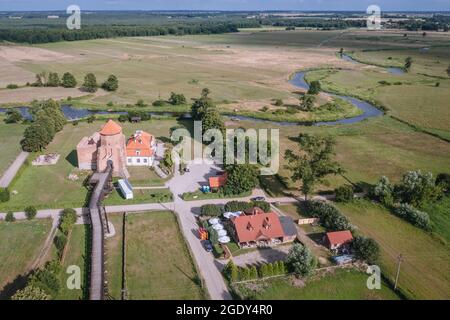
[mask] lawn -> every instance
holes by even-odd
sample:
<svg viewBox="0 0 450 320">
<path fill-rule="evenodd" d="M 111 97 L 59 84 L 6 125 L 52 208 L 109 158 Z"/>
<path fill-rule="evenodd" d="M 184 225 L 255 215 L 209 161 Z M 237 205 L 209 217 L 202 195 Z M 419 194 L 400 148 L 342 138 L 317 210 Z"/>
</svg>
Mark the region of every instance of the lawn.
<svg viewBox="0 0 450 320">
<path fill-rule="evenodd" d="M 105 199 L 103 203 L 108 206 L 117 205 L 137 204 L 148 203 L 165 203 L 172 202 L 172 194 L 169 189 L 153 189 L 133 190 L 134 198 L 129 200 L 125 199 L 122 195 L 120 190 L 116 189 Z"/>
<path fill-rule="evenodd" d="M 385 209 L 368 201 L 360 200 L 350 204 L 337 204 L 341 210 L 362 233 L 376 240 L 381 245 L 381 258 L 379 264 L 383 273 L 392 281 L 395 277 L 397 266 L 397 257 L 400 253 L 404 258 L 399 279 L 399 288 L 409 297 L 415 299 L 448 299 L 450 295 L 450 252 L 449 247 L 433 236 L 413 226 L 409 223 L 393 215 Z"/>
<path fill-rule="evenodd" d="M 429 214 L 432 224 L 433 232 L 437 235 L 441 237 L 450 245 L 450 197 L 448 196 L 440 200 L 433 203 L 429 203 L 425 205 L 421 209 Z"/>
<path fill-rule="evenodd" d="M 20 275 L 26 275 L 34 260 L 38 255 L 46 239 L 51 228 L 51 220 L 37 220 L 33 221 L 17 221 L 13 223 L 0 222 L 0 293 L 5 285 L 13 281 Z"/>
<path fill-rule="evenodd" d="M 20 141 L 21 141 L 23 137 L 23 133 L 27 125 L 17 124 L 7 124 L 3 121 L 5 117 L 0 114 L 0 148 L 1 152 L 0 159 L 0 177 L 18 155 L 21 151 Z"/>
<path fill-rule="evenodd" d="M 137 214 L 131 214 L 127 215 L 126 236 L 126 282 L 129 299 L 136 300 L 151 299 L 159 300 L 166 299 L 173 300 L 204 299 L 204 293 L 199 285 L 199 278 L 195 270 L 194 264 L 184 239 L 179 229 L 175 215 L 171 212 L 152 212 Z"/>
<path fill-rule="evenodd" d="M 92 133 L 99 131 L 104 123 L 103 121 L 97 121 L 90 124 L 85 122 L 81 122 L 76 126 L 68 123 L 63 130 L 57 134 L 46 150 L 47 153 L 55 152 L 61 154 L 61 158 L 56 165 L 36 167 L 31 165 L 24 169 L 22 173 L 15 180 L 10 187 L 10 190 L 16 190 L 17 194 L 12 196 L 9 202 L 0 204 L 0 211 L 6 211 L 10 210 L 19 211 L 23 210 L 27 205 L 33 205 L 37 208 L 44 209 L 49 208 L 82 207 L 86 200 L 87 190 L 83 185 L 83 180 L 88 176 L 90 172 L 84 171 L 80 171 L 76 168 L 77 164 L 76 146 L 83 136 L 94 134 Z M 184 124 L 175 120 L 153 120 L 137 124 L 126 123 L 121 124 L 126 138 L 139 129 L 145 130 L 157 137 L 165 137 L 169 136 L 171 127 Z M 71 173 L 77 174 L 81 178 L 77 181 L 69 181 L 68 177 Z M 29 159 L 34 159 L 37 154 L 32 154 Z"/>
<path fill-rule="evenodd" d="M 129 180 L 134 187 L 145 187 L 164 186 L 166 180 L 159 177 L 155 172 L 155 171 L 147 167 L 127 167 L 130 174 Z"/>
<path fill-rule="evenodd" d="M 78 300 L 87 299 L 89 294 L 88 281 L 87 283 L 88 276 L 86 273 L 88 269 L 87 269 L 90 259 L 90 248 L 87 247 L 87 238 L 90 226 L 88 225 L 75 225 L 70 236 L 66 253 L 62 265 L 62 269 L 60 277 L 61 281 L 61 290 L 59 294 L 56 298 L 56 300 Z M 76 289 L 72 290 L 68 290 L 66 283 L 69 276 L 66 272 L 67 268 L 73 265 L 80 267 L 81 271 L 81 290 Z"/>
<path fill-rule="evenodd" d="M 116 234 L 112 237 L 107 239 L 105 242 L 105 246 L 106 258 L 108 262 L 106 269 L 108 272 L 106 277 L 108 282 L 108 294 L 111 299 L 116 300 L 121 300 L 122 280 L 122 262 L 123 256 L 122 252 L 123 240 L 123 214 L 108 214 L 108 221 L 112 223 L 114 226 Z"/>
<path fill-rule="evenodd" d="M 400 298 L 383 282 L 381 290 L 369 290 L 366 285 L 368 275 L 356 270 L 344 270 L 340 269 L 321 277 L 314 277 L 306 282 L 304 286 L 294 284 L 293 278 L 279 279 L 270 280 L 261 284 L 257 290 L 249 292 L 255 300 L 396 300 Z"/>
</svg>

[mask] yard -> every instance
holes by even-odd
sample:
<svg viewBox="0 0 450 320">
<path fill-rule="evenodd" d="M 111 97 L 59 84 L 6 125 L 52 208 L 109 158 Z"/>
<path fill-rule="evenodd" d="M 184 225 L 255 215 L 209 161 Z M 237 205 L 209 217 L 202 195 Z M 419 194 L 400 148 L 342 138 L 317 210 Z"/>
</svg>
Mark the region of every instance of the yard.
<svg viewBox="0 0 450 320">
<path fill-rule="evenodd" d="M 126 236 L 126 282 L 128 298 L 134 300 L 153 299 L 157 300 L 164 299 L 175 300 L 204 299 L 204 293 L 199 284 L 199 278 L 195 270 L 193 262 L 184 239 L 179 229 L 175 215 L 171 212 L 152 212 L 137 214 L 131 214 L 127 215 Z"/>
<path fill-rule="evenodd" d="M 146 203 L 165 203 L 172 202 L 172 194 L 169 189 L 164 188 L 160 189 L 143 189 L 133 190 L 134 198 L 128 200 L 124 198 L 119 189 L 115 189 L 104 201 L 103 203 L 108 206 L 117 205 L 141 204 Z"/>
<path fill-rule="evenodd" d="M 123 214 L 108 214 L 108 221 L 112 223 L 114 226 L 116 234 L 112 237 L 107 239 L 105 242 L 105 246 L 106 258 L 108 262 L 106 267 L 107 273 L 106 279 L 108 282 L 108 294 L 111 299 L 116 300 L 120 300 L 122 292 L 122 262 L 123 256 L 122 252 L 123 240 Z"/>
<path fill-rule="evenodd" d="M 0 222 L 0 298 L 2 291 L 6 285 L 18 279 L 18 277 L 26 275 L 34 260 L 38 255 L 46 239 L 51 228 L 51 220 L 36 220 L 34 221 L 17 221 L 13 223 Z"/>
<path fill-rule="evenodd" d="M 257 283 L 242 284 L 236 285 L 240 292 L 246 297 L 257 300 L 398 300 L 399 298 L 383 281 L 381 290 L 369 290 L 366 285 L 368 275 L 356 270 L 337 269 L 328 274 L 321 276 L 314 276 L 305 282 L 289 277 L 281 279 L 275 279 Z"/>
<path fill-rule="evenodd" d="M 32 205 L 39 209 L 72 207 L 73 208 L 83 207 L 86 200 L 87 190 L 83 185 L 83 181 L 90 173 L 86 171 L 80 171 L 76 168 L 77 164 L 76 146 L 83 136 L 90 135 L 99 130 L 104 123 L 103 121 L 97 121 L 90 124 L 85 122 L 81 122 L 77 125 L 67 124 L 63 130 L 59 132 L 47 148 L 46 153 L 58 153 L 62 155 L 57 165 L 50 166 L 36 167 L 30 165 L 22 170 L 10 187 L 11 191 L 15 190 L 18 194 L 12 195 L 10 202 L 0 204 L 0 211 L 4 212 L 9 210 L 18 211 L 22 210 L 28 205 Z M 137 124 L 126 123 L 121 124 L 126 137 L 130 136 L 136 130 L 141 129 L 149 132 L 157 137 L 168 137 L 170 134 L 170 128 L 181 124 L 175 120 L 153 120 Z M 145 181 L 148 177 L 149 184 L 159 183 L 151 173 L 147 176 L 143 176 Z M 68 176 L 73 173 L 79 176 L 79 180 L 75 181 L 68 180 Z M 29 159 L 33 159 L 38 155 L 32 154 Z"/>
<path fill-rule="evenodd" d="M 90 249 L 88 246 L 88 241 L 90 225 L 75 225 L 73 229 L 67 245 L 66 253 L 62 265 L 62 269 L 60 277 L 61 281 L 61 290 L 59 294 L 56 298 L 56 300 L 78 300 L 87 299 L 89 294 L 88 281 L 88 275 L 86 274 L 90 260 Z M 67 280 L 70 275 L 66 273 L 68 267 L 73 265 L 80 267 L 81 271 L 81 290 L 73 289 L 75 290 L 69 290 L 66 284 Z"/>
<path fill-rule="evenodd" d="M 409 223 L 393 215 L 385 209 L 368 201 L 360 200 L 350 204 L 339 204 L 338 206 L 342 211 L 362 233 L 374 239 L 380 244 L 381 252 L 380 266 L 383 273 L 392 281 L 395 277 L 397 266 L 397 257 L 400 253 L 404 258 L 399 279 L 399 288 L 409 297 L 415 299 L 448 299 L 450 295 L 450 251 L 448 247 L 435 237 L 413 226 Z"/>
</svg>

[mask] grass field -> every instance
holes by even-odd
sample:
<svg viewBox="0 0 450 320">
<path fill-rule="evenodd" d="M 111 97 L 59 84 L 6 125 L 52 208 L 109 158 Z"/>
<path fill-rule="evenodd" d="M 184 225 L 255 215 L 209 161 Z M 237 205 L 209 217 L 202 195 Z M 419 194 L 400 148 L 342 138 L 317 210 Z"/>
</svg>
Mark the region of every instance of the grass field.
<svg viewBox="0 0 450 320">
<path fill-rule="evenodd" d="M 67 124 L 63 131 L 59 132 L 46 150 L 47 153 L 55 152 L 61 154 L 61 158 L 57 164 L 53 166 L 36 167 L 31 165 L 26 168 L 10 187 L 10 190 L 16 190 L 18 193 L 12 197 L 9 202 L 0 204 L 0 211 L 16 210 L 19 211 L 24 209 L 28 205 L 33 205 L 38 208 L 59 208 L 72 207 L 76 208 L 84 206 L 87 190 L 81 185 L 89 172 L 81 172 L 76 168 L 77 164 L 76 146 L 83 136 L 91 135 L 95 132 L 100 130 L 104 122 L 98 121 L 93 123 L 80 122 L 76 127 L 71 124 Z M 170 128 L 182 124 L 174 120 L 153 120 L 136 124 L 126 123 L 122 124 L 124 134 L 128 137 L 138 129 L 146 131 L 158 137 L 166 137 L 170 135 Z M 76 173 L 81 178 L 77 181 L 69 181 L 68 176 L 72 173 Z M 156 182 L 155 177 L 149 175 L 150 183 Z M 37 156 L 33 154 L 29 159 L 33 159 Z"/>
<path fill-rule="evenodd" d="M 271 280 L 266 283 L 260 285 L 251 295 L 255 300 L 398 300 L 399 298 L 383 281 L 381 290 L 369 290 L 366 285 L 368 275 L 356 270 L 337 270 L 329 274 L 309 280 L 303 285 L 295 285 L 293 278 L 279 279 Z"/>
<path fill-rule="evenodd" d="M 25 125 L 17 124 L 6 124 L 3 120 L 6 118 L 0 114 L 0 148 L 1 152 L 0 161 L 0 174 L 1 176 L 4 172 L 14 160 L 21 151 L 20 141 L 22 140 L 23 134 L 26 127 Z"/>
<path fill-rule="evenodd" d="M 89 250 L 87 247 L 88 244 L 86 240 L 88 229 L 91 227 L 88 225 L 74 225 L 68 244 L 67 250 L 62 265 L 62 269 L 60 277 L 61 281 L 61 290 L 59 294 L 56 298 L 56 300 L 80 300 L 87 299 L 89 290 L 87 287 L 86 274 L 87 270 L 86 268 L 90 259 Z M 72 290 L 68 290 L 66 283 L 69 275 L 66 272 L 67 268 L 73 265 L 80 267 L 81 271 L 81 290 L 76 289 Z"/>
<path fill-rule="evenodd" d="M 29 270 L 33 261 L 37 256 L 45 241 L 51 228 L 51 220 L 40 220 L 38 221 L 31 221 L 21 222 L 17 221 L 13 223 L 0 222 L 0 293 L 5 285 L 11 282 L 21 275 L 25 275 Z"/>
<path fill-rule="evenodd" d="M 375 239 L 381 245 L 381 253 L 380 266 L 383 273 L 392 281 L 395 277 L 397 266 L 397 255 L 402 254 L 404 261 L 401 266 L 401 273 L 399 279 L 399 287 L 408 297 L 416 299 L 448 299 L 450 295 L 450 248 L 436 238 L 393 215 L 380 206 L 362 200 L 349 204 L 339 204 L 338 206 L 342 211 L 362 233 Z"/>
<path fill-rule="evenodd" d="M 107 275 L 108 287 L 108 293 L 111 299 L 117 300 L 121 300 L 122 278 L 122 262 L 123 256 L 122 252 L 123 238 L 123 215 L 119 214 L 109 214 L 108 217 L 108 221 L 114 225 L 116 235 L 106 240 L 105 245 L 106 258 L 108 262 L 106 269 L 108 271 Z"/>
<path fill-rule="evenodd" d="M 194 267 L 193 262 L 177 224 L 176 218 L 172 212 L 150 212 L 139 214 L 131 214 L 127 216 L 126 237 L 126 281 L 129 298 L 135 300 L 152 299 L 178 299 L 182 300 L 189 299 L 201 299 L 205 296 L 198 283 L 199 279 Z"/>
<path fill-rule="evenodd" d="M 162 189 L 140 190 L 133 190 L 134 198 L 129 200 L 128 200 L 123 197 L 120 190 L 116 189 L 104 201 L 104 205 L 120 205 L 150 203 L 165 203 L 172 202 L 172 194 L 169 189 Z"/>
</svg>

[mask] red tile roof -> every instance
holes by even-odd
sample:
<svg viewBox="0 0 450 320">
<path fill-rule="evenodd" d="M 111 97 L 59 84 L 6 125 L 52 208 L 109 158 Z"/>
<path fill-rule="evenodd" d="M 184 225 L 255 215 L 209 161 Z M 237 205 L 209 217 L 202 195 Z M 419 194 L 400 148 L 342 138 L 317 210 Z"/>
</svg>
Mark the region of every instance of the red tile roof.
<svg viewBox="0 0 450 320">
<path fill-rule="evenodd" d="M 121 134 L 122 132 L 122 128 L 117 123 L 110 119 L 103 127 L 101 131 L 100 132 L 101 135 L 105 135 L 109 136 L 112 135 Z"/>
<path fill-rule="evenodd" d="M 326 234 L 328 241 L 331 245 L 341 245 L 352 241 L 353 239 L 352 233 L 349 231 L 340 231 L 336 232 L 330 232 Z"/>
<path fill-rule="evenodd" d="M 267 240 L 284 237 L 284 232 L 278 216 L 274 213 L 260 213 L 248 215 L 243 215 L 236 217 L 232 219 L 238 240 L 240 243 L 254 241 Z M 256 210 L 254 212 L 260 212 L 262 211 Z"/>
<path fill-rule="evenodd" d="M 154 137 L 148 133 L 143 131 L 138 131 L 127 141 L 126 152 L 128 157 L 150 157 L 153 155 L 154 151 L 152 147 L 152 144 Z"/>
<path fill-rule="evenodd" d="M 209 184 L 210 188 L 218 188 L 222 187 L 226 184 L 227 180 L 227 173 L 224 173 L 223 175 L 212 177 L 209 178 Z"/>
</svg>

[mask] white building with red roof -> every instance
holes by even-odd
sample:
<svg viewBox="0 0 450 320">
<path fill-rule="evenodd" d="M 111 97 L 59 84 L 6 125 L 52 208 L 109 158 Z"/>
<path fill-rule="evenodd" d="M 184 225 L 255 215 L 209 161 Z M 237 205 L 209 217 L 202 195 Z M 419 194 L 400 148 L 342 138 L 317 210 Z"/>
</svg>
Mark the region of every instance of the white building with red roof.
<svg viewBox="0 0 450 320">
<path fill-rule="evenodd" d="M 126 162 L 127 166 L 152 166 L 156 149 L 156 144 L 154 136 L 144 131 L 138 130 L 128 139 L 126 146 Z"/>
</svg>

